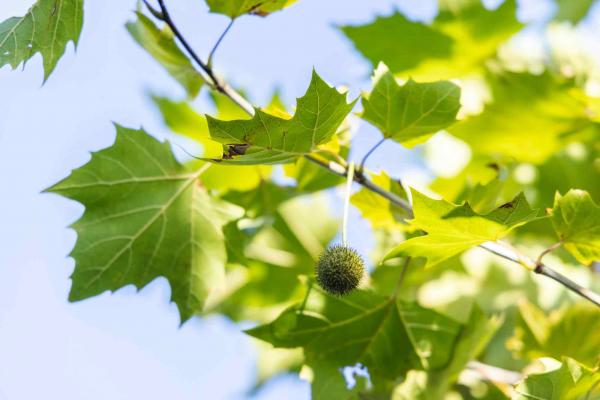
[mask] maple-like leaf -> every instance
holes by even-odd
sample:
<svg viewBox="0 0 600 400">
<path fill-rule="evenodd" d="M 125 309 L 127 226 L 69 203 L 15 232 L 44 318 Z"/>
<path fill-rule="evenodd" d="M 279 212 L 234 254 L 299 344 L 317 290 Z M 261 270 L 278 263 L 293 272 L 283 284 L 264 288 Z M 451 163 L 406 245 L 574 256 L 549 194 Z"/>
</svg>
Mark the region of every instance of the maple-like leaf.
<svg viewBox="0 0 600 400">
<path fill-rule="evenodd" d="M 409 147 L 424 141 L 434 133 L 449 126 L 455 122 L 457 113 L 460 107 L 460 87 L 448 81 L 441 81 L 425 83 L 418 83 L 410 79 L 404 85 L 400 86 L 384 64 L 380 63 L 373 76 L 373 88 L 371 93 L 362 99 L 364 111 L 361 117 L 379 128 L 385 138 L 390 138 Z"/>
<path fill-rule="evenodd" d="M 356 102 L 346 103 L 346 96 L 328 85 L 313 71 L 311 82 L 305 95 L 297 100 L 297 107 L 294 115 L 290 120 L 256 109 L 256 114 L 252 119 L 224 121 L 207 116 L 208 126 L 212 139 L 224 144 L 226 148 L 221 161 L 225 163 L 248 164 L 268 164 L 289 163 L 302 156 L 316 150 L 317 146 L 330 140 L 353 107 Z"/>
<path fill-rule="evenodd" d="M 7 64 L 15 68 L 21 63 L 27 61 L 37 53 L 41 53 L 43 59 L 44 75 L 44 80 L 48 79 L 65 50 L 68 43 L 72 40 L 77 46 L 83 23 L 83 0 L 38 0 L 23 17 L 12 17 L 0 23 L 0 67 Z"/>
<path fill-rule="evenodd" d="M 86 207 L 82 217 L 72 225 L 79 237 L 71 255 L 76 262 L 69 299 L 75 301 L 89 298 L 108 290 L 113 291 L 130 284 L 140 289 L 158 277 L 164 277 L 169 281 L 172 292 L 171 298 L 177 304 L 183 322 L 202 309 L 207 296 L 220 285 L 224 275 L 226 252 L 222 227 L 231 220 L 241 217 L 243 211 L 236 206 L 210 196 L 201 186 L 199 178 L 208 164 L 196 171 L 189 171 L 176 161 L 167 143 L 161 143 L 143 131 L 136 131 L 117 126 L 117 137 L 113 146 L 95 153 L 87 164 L 73 171 L 71 175 L 47 190 L 80 202 Z"/>
<path fill-rule="evenodd" d="M 343 298 L 328 295 L 315 285 L 311 285 L 304 302 L 285 311 L 274 322 L 246 331 L 251 335 L 279 347 L 289 348 L 303 347 L 306 355 L 312 360 L 325 362 L 337 367 L 362 363 L 372 372 L 393 379 L 412 368 L 433 370 L 443 368 L 452 358 L 456 341 L 468 328 L 460 323 L 434 311 L 422 307 L 417 304 L 400 301 L 394 296 L 386 299 L 368 291 L 359 290 Z"/>
<path fill-rule="evenodd" d="M 442 200 L 434 200 L 412 189 L 414 218 L 411 222 L 412 227 L 426 231 L 428 235 L 412 238 L 403 242 L 385 256 L 385 260 L 402 256 L 423 257 L 427 259 L 426 266 L 431 266 L 487 241 L 495 241 L 506 235 L 513 229 L 537 218 L 538 211 L 531 208 L 522 193 L 518 195 L 510 202 L 505 204 L 485 215 L 477 214 L 468 203 L 458 206 Z"/>
</svg>

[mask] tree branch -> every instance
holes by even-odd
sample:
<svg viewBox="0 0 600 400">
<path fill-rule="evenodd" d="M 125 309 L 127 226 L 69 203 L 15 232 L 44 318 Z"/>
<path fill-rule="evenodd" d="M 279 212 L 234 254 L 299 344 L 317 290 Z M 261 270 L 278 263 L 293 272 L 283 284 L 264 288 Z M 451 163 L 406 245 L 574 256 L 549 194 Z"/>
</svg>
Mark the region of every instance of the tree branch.
<svg viewBox="0 0 600 400">
<path fill-rule="evenodd" d="M 520 253 L 513 248 L 500 242 L 490 242 L 483 243 L 479 247 L 508 260 L 522 265 L 536 273 L 554 280 L 573 292 L 600 307 L 600 296 L 592 291 L 581 286 L 544 264 L 535 262 L 528 257 Z M 161 11 L 162 20 L 169 26 L 181 44 L 191 57 L 208 76 L 214 89 L 227 96 L 251 116 L 255 114 L 255 107 L 232 87 L 217 78 L 211 66 L 203 62 L 194 51 L 173 22 L 163 0 L 158 0 Z M 356 170 L 354 176 L 354 181 L 371 191 L 378 194 L 404 210 L 407 214 L 407 218 L 413 218 L 412 206 L 405 200 L 393 193 L 389 192 L 370 181 L 362 170 Z M 305 156 L 306 159 L 337 175 L 345 177 L 348 172 L 346 167 L 332 161 L 326 162 L 310 154 Z M 367 153 L 363 161 L 382 143 L 382 141 Z"/>
<path fill-rule="evenodd" d="M 226 83 L 221 81 L 215 74 L 212 68 L 199 57 L 181 33 L 172 19 L 165 4 L 164 0 L 158 0 L 158 3 L 161 10 L 162 19 L 168 26 L 189 55 L 208 76 L 207 82 L 217 91 L 227 96 L 250 115 L 253 116 L 255 112 L 253 105 Z"/>
</svg>

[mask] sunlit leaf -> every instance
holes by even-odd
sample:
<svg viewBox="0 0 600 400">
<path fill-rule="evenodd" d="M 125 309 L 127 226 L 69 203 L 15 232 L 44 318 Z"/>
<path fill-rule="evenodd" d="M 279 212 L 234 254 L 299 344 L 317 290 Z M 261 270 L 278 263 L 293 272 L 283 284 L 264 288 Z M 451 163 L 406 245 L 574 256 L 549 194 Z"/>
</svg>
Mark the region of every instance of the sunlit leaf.
<svg viewBox="0 0 600 400">
<path fill-rule="evenodd" d="M 211 12 L 226 15 L 233 19 L 245 14 L 252 14 L 264 16 L 268 14 L 282 9 L 296 2 L 296 0 L 206 0 Z"/>
<path fill-rule="evenodd" d="M 430 79 L 449 79 L 467 74 L 482 68 L 485 60 L 495 55 L 499 44 L 505 41 L 520 29 L 522 25 L 516 19 L 516 0 L 505 0 L 496 10 L 487 10 L 480 1 L 465 2 L 461 7 L 443 9 L 430 25 L 411 21 L 398 12 L 385 17 L 379 17 L 369 24 L 358 26 L 345 26 L 341 28 L 358 50 L 375 66 L 381 61 L 387 65 L 393 74 L 401 73 L 405 76 Z"/>
<path fill-rule="evenodd" d="M 428 83 L 418 83 L 410 79 L 401 87 L 385 65 L 381 63 L 374 73 L 372 92 L 362 100 L 364 109 L 362 118 L 378 127 L 386 138 L 390 138 L 409 147 L 424 141 L 434 133 L 449 126 L 457 120 L 455 118 L 460 107 L 460 88 L 449 81 L 440 81 Z"/>
<path fill-rule="evenodd" d="M 600 128 L 591 120 L 592 116 L 588 108 L 589 100 L 570 82 L 564 82 L 547 72 L 541 75 L 505 72 L 490 78 L 493 101 L 487 105 L 481 114 L 469 117 L 449 128 L 450 133 L 467 142 L 475 152 L 495 157 L 501 156 L 519 161 L 540 164 L 581 135 L 596 139 L 600 137 Z"/>
<path fill-rule="evenodd" d="M 402 256 L 424 257 L 428 260 L 426 266 L 432 266 L 442 261 L 487 241 L 495 241 L 506 235 L 513 229 L 537 218 L 538 211 L 531 208 L 522 193 L 518 195 L 510 202 L 505 204 L 485 215 L 475 213 L 468 203 L 458 206 L 442 200 L 431 199 L 413 189 L 413 208 L 415 216 L 411 223 L 413 227 L 425 231 L 427 235 L 410 239 L 403 242 L 389 253 L 385 258 L 389 259 Z"/>
<path fill-rule="evenodd" d="M 554 206 L 552 213 L 552 223 L 560 239 L 564 246 L 577 260 L 586 265 L 600 260 L 600 206 L 596 205 L 588 193 L 584 191 L 575 189 L 571 189 L 568 193 L 563 196 L 557 193 Z"/>
<path fill-rule="evenodd" d="M 355 102 L 346 103 L 346 95 L 327 85 L 314 71 L 311 82 L 305 95 L 298 99 L 296 111 L 292 119 L 286 119 L 269 114 L 257 108 L 254 118 L 247 120 L 223 121 L 207 116 L 210 133 L 213 139 L 224 144 L 227 149 L 224 153 L 222 162 L 226 163 L 247 164 L 269 164 L 288 163 L 316 149 L 318 145 L 328 142 L 336 132 L 338 128 L 353 107 Z"/>
</svg>

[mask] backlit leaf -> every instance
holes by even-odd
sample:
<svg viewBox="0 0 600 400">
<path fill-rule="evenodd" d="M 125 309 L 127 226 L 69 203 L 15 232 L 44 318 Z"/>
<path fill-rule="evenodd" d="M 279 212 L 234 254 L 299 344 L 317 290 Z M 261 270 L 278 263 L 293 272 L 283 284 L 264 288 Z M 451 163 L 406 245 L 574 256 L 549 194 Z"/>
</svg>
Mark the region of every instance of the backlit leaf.
<svg viewBox="0 0 600 400">
<path fill-rule="evenodd" d="M 225 145 L 226 149 L 222 159 L 222 163 L 251 164 L 270 164 L 289 163 L 300 157 L 313 151 L 320 145 L 330 140 L 353 107 L 355 102 L 346 103 L 346 95 L 327 85 L 314 71 L 311 82 L 305 95 L 298 99 L 296 111 L 292 119 L 286 119 L 266 113 L 260 109 L 256 109 L 256 114 L 252 119 L 229 121 L 223 121 L 207 116 L 210 134 L 213 139 Z"/>
<path fill-rule="evenodd" d="M 364 110 L 362 118 L 378 127 L 386 138 L 390 138 L 409 147 L 424 141 L 434 133 L 449 126 L 456 121 L 455 117 L 460 107 L 460 88 L 449 81 L 440 81 L 428 83 L 418 83 L 409 79 L 404 85 L 400 86 L 384 64 L 380 64 L 374 74 L 372 93 L 362 99 Z"/>
<path fill-rule="evenodd" d="M 415 218 L 411 221 L 411 225 L 416 228 L 425 231 L 427 235 L 410 239 L 403 242 L 386 255 L 385 260 L 402 256 L 424 257 L 428 260 L 426 266 L 431 266 L 487 241 L 495 241 L 506 235 L 513 229 L 537 218 L 538 211 L 531 209 L 522 193 L 518 195 L 510 202 L 505 204 L 485 215 L 475 213 L 468 203 L 458 206 L 442 200 L 431 199 L 413 189 L 413 207 Z"/>
<path fill-rule="evenodd" d="M 577 260 L 586 265 L 600 260 L 600 206 L 596 205 L 588 193 L 584 191 L 575 189 L 571 189 L 566 195 L 562 196 L 557 192 L 554 207 L 552 213 L 552 223 L 560 239 L 564 246 Z"/>
</svg>

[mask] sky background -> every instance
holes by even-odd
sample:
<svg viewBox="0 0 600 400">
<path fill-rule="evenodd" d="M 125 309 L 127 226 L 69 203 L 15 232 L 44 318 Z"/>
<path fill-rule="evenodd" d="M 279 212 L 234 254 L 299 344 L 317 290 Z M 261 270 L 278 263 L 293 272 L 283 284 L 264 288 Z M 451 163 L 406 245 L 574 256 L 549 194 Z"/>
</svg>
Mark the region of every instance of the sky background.
<svg viewBox="0 0 600 400">
<path fill-rule="evenodd" d="M 112 121 L 131 127 L 143 126 L 158 138 L 168 135 L 147 95 L 150 91 L 183 99 L 184 94 L 177 84 L 129 37 L 123 25 L 134 16 L 135 0 L 85 1 L 85 23 L 76 55 L 71 44 L 49 81 L 42 86 L 41 56 L 35 56 L 23 71 L 0 70 L 0 339 L 0 400 L 33 399 L 243 399 L 255 376 L 255 353 L 251 339 L 240 332 L 239 327 L 221 317 L 195 318 L 180 328 L 176 305 L 169 303 L 169 288 L 165 280 L 157 279 L 138 294 L 132 287 L 74 304 L 66 302 L 74 261 L 66 257 L 77 239 L 73 231 L 65 228 L 82 214 L 82 206 L 54 195 L 39 193 L 89 160 L 89 152 L 108 147 L 114 140 Z M 388 14 L 397 8 L 416 19 L 430 20 L 436 13 L 435 1 L 351 0 L 299 0 L 295 6 L 267 18 L 245 17 L 238 20 L 217 54 L 214 67 L 234 84 L 247 89 L 256 104 L 265 104 L 275 87 L 279 87 L 288 106 L 306 90 L 312 67 L 330 84 L 350 86 L 353 97 L 369 86 L 370 65 L 357 55 L 335 25 L 369 22 L 377 14 Z M 222 16 L 209 14 L 200 0 L 169 1 L 174 19 L 200 54 L 206 54 L 229 20 Z M 393 175 L 423 176 L 423 164 L 398 145 L 386 144 L 372 160 L 372 168 L 384 163 Z M 309 399 L 309 385 L 291 376 L 276 380 L 257 395 L 257 399 Z M 24 13 L 33 1 L 1 0 L 0 20 Z M 520 11 L 521 17 L 546 13 L 551 8 L 545 0 L 529 0 Z M 358 233 L 369 227 L 354 214 L 350 242 L 360 243 L 362 252 L 369 248 L 370 240 L 358 239 Z M 365 147 L 378 141 L 378 134 L 366 127 L 359 144 Z M 205 99 L 198 100 L 198 108 L 206 110 Z"/>
</svg>

